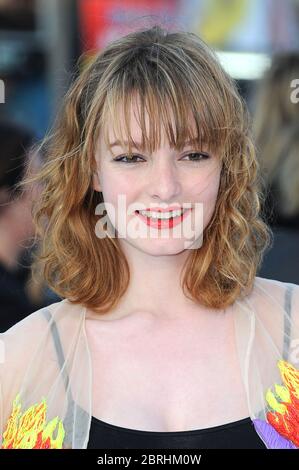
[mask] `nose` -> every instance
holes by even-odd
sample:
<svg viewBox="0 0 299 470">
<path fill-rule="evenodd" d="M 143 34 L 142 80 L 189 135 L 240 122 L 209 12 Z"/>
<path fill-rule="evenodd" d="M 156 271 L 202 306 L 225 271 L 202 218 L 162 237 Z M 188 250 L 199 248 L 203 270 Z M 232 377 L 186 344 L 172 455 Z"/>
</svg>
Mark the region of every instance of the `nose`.
<svg viewBox="0 0 299 470">
<path fill-rule="evenodd" d="M 178 172 L 173 161 L 162 155 L 157 157 L 153 166 L 151 172 L 149 176 L 149 190 L 151 198 L 158 198 L 162 201 L 167 202 L 171 201 L 180 193 L 181 189 L 181 184 Z"/>
</svg>

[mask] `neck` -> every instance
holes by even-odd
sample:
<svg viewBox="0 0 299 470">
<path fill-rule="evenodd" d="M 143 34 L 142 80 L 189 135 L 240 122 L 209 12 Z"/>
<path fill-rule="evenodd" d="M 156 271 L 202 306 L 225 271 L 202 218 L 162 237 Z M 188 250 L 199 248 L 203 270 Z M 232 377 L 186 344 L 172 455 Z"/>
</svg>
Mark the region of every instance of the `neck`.
<svg viewBox="0 0 299 470">
<path fill-rule="evenodd" d="M 130 271 L 130 284 L 125 294 L 120 301 L 117 307 L 118 315 L 125 316 L 126 312 L 130 313 L 144 311 L 163 317 L 172 318 L 182 316 L 188 311 L 198 307 L 199 306 L 185 296 L 182 290 L 180 277 L 183 266 L 187 258 L 190 254 L 190 250 L 185 250 L 178 254 L 162 255 L 154 256 L 138 250 L 127 243 L 121 241 L 123 250 L 129 263 Z"/>
</svg>

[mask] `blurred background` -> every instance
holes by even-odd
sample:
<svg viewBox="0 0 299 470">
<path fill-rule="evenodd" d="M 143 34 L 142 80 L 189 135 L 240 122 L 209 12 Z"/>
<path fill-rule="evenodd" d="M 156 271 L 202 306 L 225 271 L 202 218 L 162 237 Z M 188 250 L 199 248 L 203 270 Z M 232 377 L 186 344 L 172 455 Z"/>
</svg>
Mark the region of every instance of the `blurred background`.
<svg viewBox="0 0 299 470">
<path fill-rule="evenodd" d="M 252 116 L 258 154 L 265 183 L 265 201 L 262 208 L 263 216 L 271 226 L 274 234 L 272 247 L 267 252 L 258 275 L 299 284 L 299 44 L 299 0 L 62 0 L 0 0 L 0 133 L 1 137 L 0 168 L 0 331 L 4 331 L 25 316 L 45 305 L 61 300 L 46 285 L 36 289 L 29 285 L 31 257 L 35 247 L 30 244 L 34 231 L 30 218 L 30 196 L 16 202 L 12 198 L 14 186 L 20 179 L 31 145 L 41 139 L 52 124 L 61 101 L 77 69 L 78 59 L 83 53 L 86 61 L 111 41 L 135 28 L 159 23 L 170 29 L 184 29 L 196 33 L 216 50 L 223 65 L 235 80 L 242 95 L 247 102 Z M 37 167 L 44 158 L 39 155 L 35 158 Z"/>
</svg>

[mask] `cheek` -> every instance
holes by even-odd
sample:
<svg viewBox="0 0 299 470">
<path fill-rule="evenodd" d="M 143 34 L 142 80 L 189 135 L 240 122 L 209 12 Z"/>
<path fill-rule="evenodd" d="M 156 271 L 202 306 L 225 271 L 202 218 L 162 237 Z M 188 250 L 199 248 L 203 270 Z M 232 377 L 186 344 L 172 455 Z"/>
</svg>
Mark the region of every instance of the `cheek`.
<svg viewBox="0 0 299 470">
<path fill-rule="evenodd" d="M 214 212 L 218 195 L 219 188 L 220 182 L 220 175 L 216 174 L 210 179 L 209 184 L 205 186 L 205 187 L 199 195 L 197 199 L 203 204 L 203 224 L 205 228 L 208 223 Z"/>
<path fill-rule="evenodd" d="M 117 199 L 121 196 L 125 199 L 126 204 L 130 202 L 132 198 L 134 200 L 133 194 L 136 192 L 137 183 L 136 180 L 131 180 L 131 178 L 127 178 L 122 175 L 113 174 L 105 174 L 102 180 L 102 190 L 105 203 L 106 202 L 110 202 L 116 207 L 118 202 L 121 200 Z"/>
<path fill-rule="evenodd" d="M 215 205 L 217 199 L 219 188 L 220 180 L 219 178 L 215 178 L 212 183 L 208 186 L 207 191 L 206 198 L 207 202 L 213 205 Z"/>
<path fill-rule="evenodd" d="M 193 180 L 192 185 L 192 190 L 197 200 L 204 203 L 209 204 L 215 204 L 217 197 L 219 189 L 220 181 L 220 171 L 218 168 L 214 168 L 206 171 L 201 174 L 199 178 Z"/>
</svg>

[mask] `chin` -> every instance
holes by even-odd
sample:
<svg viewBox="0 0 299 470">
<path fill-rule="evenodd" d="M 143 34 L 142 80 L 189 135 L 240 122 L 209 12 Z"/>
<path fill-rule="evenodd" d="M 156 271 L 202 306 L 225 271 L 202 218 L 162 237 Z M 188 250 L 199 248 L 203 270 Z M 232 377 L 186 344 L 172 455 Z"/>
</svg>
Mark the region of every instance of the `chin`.
<svg viewBox="0 0 299 470">
<path fill-rule="evenodd" d="M 145 253 L 153 256 L 174 255 L 181 253 L 185 250 L 185 245 L 187 244 L 187 240 L 183 239 L 172 240 L 162 239 L 152 239 L 148 240 L 136 240 L 128 241 L 130 245 L 141 251 Z"/>
</svg>

